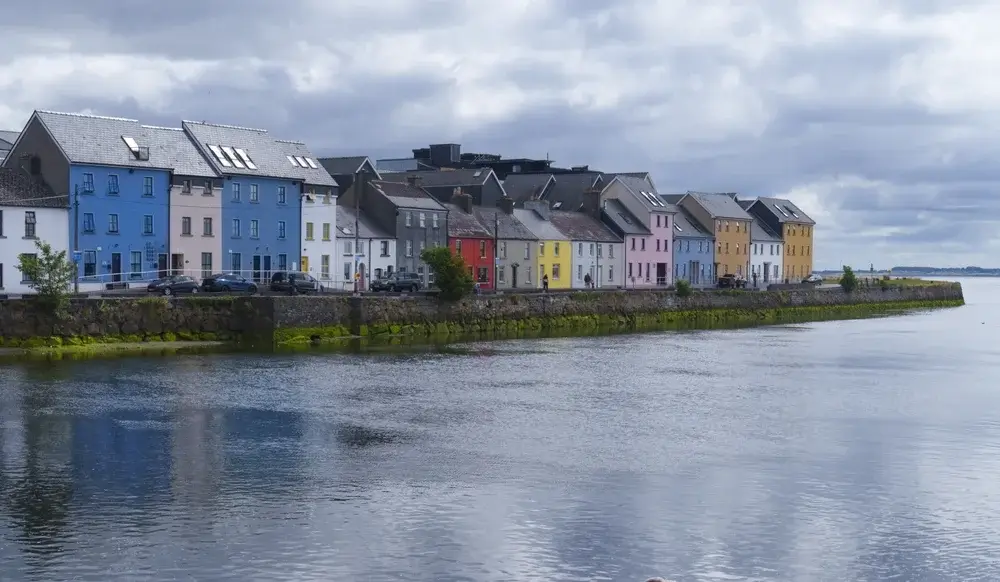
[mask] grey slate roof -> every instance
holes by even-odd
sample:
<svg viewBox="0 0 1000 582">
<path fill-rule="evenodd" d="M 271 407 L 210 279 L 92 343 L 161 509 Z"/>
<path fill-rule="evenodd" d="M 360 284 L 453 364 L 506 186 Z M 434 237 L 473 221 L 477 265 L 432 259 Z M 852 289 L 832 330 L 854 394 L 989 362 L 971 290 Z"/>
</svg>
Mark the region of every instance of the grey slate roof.
<svg viewBox="0 0 1000 582">
<path fill-rule="evenodd" d="M 751 228 L 750 233 L 752 242 L 783 242 L 781 237 L 774 233 L 762 222 L 760 220 L 754 219 L 751 223 Z"/>
<path fill-rule="evenodd" d="M 41 180 L 37 179 L 20 169 L 0 168 L 0 206 L 38 207 L 49 208 L 69 208 L 69 196 L 57 196 L 54 191 Z"/>
<path fill-rule="evenodd" d="M 474 211 L 471 213 L 467 213 L 455 204 L 445 204 L 444 207 L 449 210 L 448 219 L 448 236 L 459 238 L 492 238 L 492 230 L 483 225 Z"/>
<path fill-rule="evenodd" d="M 294 170 L 297 173 L 300 180 L 309 185 L 337 187 L 338 185 L 336 181 L 325 168 L 319 163 L 305 144 L 301 142 L 288 140 L 275 140 L 277 148 L 286 156 L 300 157 L 310 159 L 316 162 L 317 168 L 309 168 L 295 167 Z"/>
<path fill-rule="evenodd" d="M 381 229 L 373 222 L 369 219 L 363 211 L 357 215 L 355 208 L 351 206 L 338 205 L 336 214 L 337 238 L 355 236 L 355 218 L 359 219 L 357 225 L 361 238 L 392 239 L 393 237 Z"/>
<path fill-rule="evenodd" d="M 678 205 L 680 201 L 686 194 L 661 194 L 660 197 L 665 203 L 671 204 Z"/>
<path fill-rule="evenodd" d="M 525 201 L 538 199 L 540 195 L 544 192 L 546 187 L 555 177 L 551 174 L 544 173 L 542 174 L 509 174 L 503 182 L 504 189 L 507 193 L 508 197 L 512 198 L 516 203 L 521 203 Z"/>
<path fill-rule="evenodd" d="M 66 154 L 70 163 L 125 167 L 165 169 L 170 169 L 170 163 L 162 158 L 157 159 L 150 150 L 150 160 L 137 160 L 121 137 L 126 136 L 134 138 L 140 147 L 150 147 L 148 132 L 137 120 L 111 117 L 43 111 L 39 110 L 34 113 Z"/>
<path fill-rule="evenodd" d="M 617 172 L 615 173 L 604 173 L 603 181 L 606 184 L 610 183 L 614 178 L 620 176 L 628 178 L 634 178 L 644 180 L 647 184 L 647 189 L 655 191 L 656 189 L 649 172 Z"/>
<path fill-rule="evenodd" d="M 302 180 L 304 170 L 288 161 L 283 148 L 266 130 L 190 121 L 183 121 L 182 126 L 203 153 L 205 157 L 220 174 L 256 176 L 292 180 Z M 208 145 L 217 146 L 226 146 L 244 149 L 257 167 L 257 170 L 223 166 L 209 149 Z"/>
<path fill-rule="evenodd" d="M 558 210 L 579 210 L 583 205 L 585 192 L 592 187 L 599 187 L 603 175 L 599 172 L 582 172 L 578 173 L 565 173 L 555 174 L 553 183 L 546 192 L 544 199 L 550 202 L 551 207 L 555 208 L 558 203 Z"/>
<path fill-rule="evenodd" d="M 637 177 L 629 175 L 618 175 L 615 179 L 631 192 L 636 199 L 650 212 L 665 212 L 667 213 L 676 212 L 676 208 L 668 206 L 666 202 L 662 200 L 650 181 L 645 177 Z M 610 181 L 606 184 L 610 185 Z"/>
<path fill-rule="evenodd" d="M 209 178 L 214 178 L 218 175 L 199 150 L 182 129 L 151 126 L 142 126 L 148 139 L 148 145 L 151 159 L 161 160 L 178 175 Z"/>
<path fill-rule="evenodd" d="M 396 182 L 406 182 L 411 175 L 419 178 L 418 186 L 437 187 L 443 187 L 478 186 L 484 184 L 494 172 L 489 168 L 480 168 L 478 169 L 438 170 L 430 171 L 401 172 L 387 173 L 382 180 Z"/>
<path fill-rule="evenodd" d="M 678 212 L 673 219 L 675 227 L 673 237 L 678 238 L 713 238 L 713 235 L 702 227 L 695 218 L 682 208 L 678 208 Z M 683 196 L 678 194 L 678 198 Z M 666 198 L 664 195 L 660 198 Z M 681 228 L 678 231 L 677 227 Z"/>
<path fill-rule="evenodd" d="M 399 208 L 431 210 L 445 211 L 444 206 L 422 189 L 408 184 L 381 180 L 374 180 L 370 183 L 393 204 Z"/>
<path fill-rule="evenodd" d="M 553 224 L 549 221 L 542 218 L 539 214 L 532 210 L 524 209 L 514 209 L 514 217 L 526 227 L 538 240 L 569 240 L 569 238 Z"/>
<path fill-rule="evenodd" d="M 20 131 L 8 130 L 0 130 L 0 149 L 9 150 L 14 143 L 20 135 Z M 3 145 L 6 144 L 6 147 Z"/>
<path fill-rule="evenodd" d="M 730 194 L 722 193 L 710 193 L 688 192 L 687 196 L 693 199 L 709 213 L 713 218 L 718 219 L 750 220 L 752 218 Z"/>
<path fill-rule="evenodd" d="M 815 221 L 808 216 L 791 202 L 785 199 L 772 198 L 768 197 L 760 197 L 756 200 L 757 204 L 751 205 L 756 211 L 763 206 L 773 215 L 776 217 L 779 223 L 789 223 L 815 225 Z M 784 214 L 780 209 L 784 210 Z"/>
<path fill-rule="evenodd" d="M 474 207 L 473 211 L 479 219 L 480 223 L 484 225 L 489 231 L 492 236 L 495 228 L 494 217 L 498 217 L 499 234 L 497 238 L 507 240 L 539 240 L 533 233 L 513 215 L 509 215 L 498 208 L 494 208 Z"/>
<path fill-rule="evenodd" d="M 611 199 L 606 201 L 603 209 L 605 214 L 616 226 L 620 230 L 627 235 L 635 235 L 639 236 L 651 234 L 642 222 L 636 217 L 617 199 Z"/>
<path fill-rule="evenodd" d="M 367 156 L 349 156 L 347 157 L 330 157 L 318 159 L 319 164 L 323 166 L 330 175 L 339 175 L 352 174 L 356 173 L 368 158 Z"/>
<path fill-rule="evenodd" d="M 604 224 L 590 215 L 582 212 L 560 211 L 551 211 L 550 220 L 567 238 L 573 241 L 608 242 L 621 242 L 621 239 Z"/>
</svg>

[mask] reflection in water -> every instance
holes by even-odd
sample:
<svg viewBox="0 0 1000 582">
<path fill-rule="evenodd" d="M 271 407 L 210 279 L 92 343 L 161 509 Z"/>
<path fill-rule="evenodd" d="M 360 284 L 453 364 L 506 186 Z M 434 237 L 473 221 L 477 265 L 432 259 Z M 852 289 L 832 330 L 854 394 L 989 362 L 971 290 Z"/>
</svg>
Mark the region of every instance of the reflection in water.
<svg viewBox="0 0 1000 582">
<path fill-rule="evenodd" d="M 1000 472 L 1000 396 L 993 388 L 1000 352 L 992 346 L 1000 321 L 994 282 L 967 283 L 970 307 L 900 318 L 721 331 L 474 344 L 371 354 L 204 355 L 171 359 L 71 362 L 2 368 L 0 391 L 0 580 L 642 580 L 657 574 L 680 580 L 996 580 L 999 503 L 991 488 Z"/>
</svg>

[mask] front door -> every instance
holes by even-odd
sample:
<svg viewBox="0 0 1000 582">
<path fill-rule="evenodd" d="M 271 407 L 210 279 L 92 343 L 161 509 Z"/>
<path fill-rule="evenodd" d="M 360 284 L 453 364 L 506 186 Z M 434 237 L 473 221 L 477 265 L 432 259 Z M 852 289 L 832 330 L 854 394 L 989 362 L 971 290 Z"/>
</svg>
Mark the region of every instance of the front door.
<svg viewBox="0 0 1000 582">
<path fill-rule="evenodd" d="M 771 263 L 764 262 L 763 265 L 763 280 L 766 285 L 770 280 L 771 267 Z"/>
<path fill-rule="evenodd" d="M 301 271 L 304 272 L 308 273 L 309 271 L 309 260 L 308 256 L 301 256 Z"/>
<path fill-rule="evenodd" d="M 171 254 L 171 274 L 182 274 L 184 269 L 184 254 Z"/>
<path fill-rule="evenodd" d="M 163 278 L 168 276 L 168 254 L 162 253 L 157 256 L 158 278 Z"/>
<path fill-rule="evenodd" d="M 253 255 L 252 262 L 252 279 L 257 282 L 261 282 L 261 255 Z"/>
<path fill-rule="evenodd" d="M 600 264 L 597 268 L 597 279 L 595 282 L 595 287 L 599 287 L 603 286 L 604 277 L 603 279 L 604 266 Z"/>
<path fill-rule="evenodd" d="M 111 258 L 111 264 L 112 282 L 119 283 L 122 279 L 122 274 L 121 253 L 112 253 Z"/>
<path fill-rule="evenodd" d="M 657 285 L 665 285 L 667 281 L 667 265 L 664 263 L 656 263 L 656 281 Z"/>
<path fill-rule="evenodd" d="M 271 256 L 266 254 L 263 258 L 263 262 L 264 280 L 269 282 L 271 275 Z"/>
<path fill-rule="evenodd" d="M 512 288 L 517 288 L 518 286 L 518 266 L 512 266 L 512 278 L 511 280 L 512 284 Z"/>
</svg>

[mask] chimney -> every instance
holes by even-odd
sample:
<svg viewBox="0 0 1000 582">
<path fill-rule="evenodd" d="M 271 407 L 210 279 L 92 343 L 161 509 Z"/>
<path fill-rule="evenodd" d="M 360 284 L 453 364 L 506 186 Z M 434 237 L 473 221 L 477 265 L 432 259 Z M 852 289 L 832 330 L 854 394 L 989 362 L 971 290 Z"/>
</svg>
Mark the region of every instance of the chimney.
<svg viewBox="0 0 1000 582">
<path fill-rule="evenodd" d="M 603 206 L 601 202 L 601 190 L 596 188 L 589 188 L 584 191 L 583 200 L 583 212 L 590 215 L 599 220 Z"/>
<path fill-rule="evenodd" d="M 524 208 L 536 212 L 543 220 L 550 220 L 550 207 L 547 201 L 543 200 L 531 200 L 524 202 Z"/>
<path fill-rule="evenodd" d="M 504 213 L 509 215 L 513 215 L 514 205 L 514 200 L 508 197 L 504 197 L 499 200 L 499 206 Z"/>
<path fill-rule="evenodd" d="M 34 176 L 39 176 L 41 173 L 41 159 L 38 155 L 33 155 L 30 159 L 30 174 Z"/>
<path fill-rule="evenodd" d="M 410 174 L 406 177 L 406 181 L 408 185 L 415 187 L 419 187 L 421 180 L 419 176 Z"/>
<path fill-rule="evenodd" d="M 452 197 L 452 202 L 458 206 L 461 210 L 467 214 L 472 214 L 473 200 L 470 194 L 463 192 L 461 188 L 455 188 Z"/>
</svg>

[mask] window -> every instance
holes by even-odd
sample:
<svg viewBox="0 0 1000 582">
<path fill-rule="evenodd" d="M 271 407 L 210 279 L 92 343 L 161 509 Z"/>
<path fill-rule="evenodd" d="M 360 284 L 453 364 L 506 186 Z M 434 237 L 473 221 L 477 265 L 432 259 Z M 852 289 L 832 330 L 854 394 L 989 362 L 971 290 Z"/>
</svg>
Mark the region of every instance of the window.
<svg viewBox="0 0 1000 582">
<path fill-rule="evenodd" d="M 658 215 L 656 217 L 656 225 L 657 227 L 661 227 L 661 217 L 662 216 Z"/>
<path fill-rule="evenodd" d="M 113 195 L 119 195 L 119 179 L 118 175 L 114 174 L 110 174 L 108 177 L 108 194 Z"/>
<path fill-rule="evenodd" d="M 201 264 L 202 278 L 206 278 L 211 276 L 213 268 L 213 257 L 211 252 L 201 252 Z"/>
<path fill-rule="evenodd" d="M 231 267 L 230 265 L 231 270 L 238 273 L 242 270 L 241 253 L 231 253 L 230 257 Z"/>
<path fill-rule="evenodd" d="M 609 265 L 608 268 L 608 282 L 613 281 L 613 265 Z"/>
<path fill-rule="evenodd" d="M 412 226 L 412 213 L 408 211 L 403 214 L 405 215 L 404 216 L 405 226 L 409 227 Z"/>
<path fill-rule="evenodd" d="M 232 202 L 241 202 L 241 184 L 233 182 L 232 185 Z"/>
<path fill-rule="evenodd" d="M 314 240 L 314 224 L 311 222 L 307 222 L 305 226 L 306 226 L 305 233 L 305 239 L 309 241 Z"/>
<path fill-rule="evenodd" d="M 330 279 L 330 255 L 321 255 L 321 277 L 326 280 Z"/>
<path fill-rule="evenodd" d="M 380 256 L 385 257 L 389 257 L 389 241 L 382 240 L 384 241 L 380 241 Z"/>
<path fill-rule="evenodd" d="M 285 186 L 278 186 L 277 191 L 277 204 L 286 204 L 286 190 Z"/>
<path fill-rule="evenodd" d="M 191 180 L 183 180 L 182 183 L 182 188 L 181 192 L 184 194 L 190 194 L 192 191 L 192 185 Z"/>
<path fill-rule="evenodd" d="M 93 250 L 88 250 L 83 252 L 83 277 L 95 277 L 97 274 L 97 253 Z"/>
<path fill-rule="evenodd" d="M 555 241 L 554 246 L 554 256 L 559 258 L 560 254 L 560 243 Z"/>
<path fill-rule="evenodd" d="M 426 244 L 425 241 L 420 241 L 419 244 L 419 250 L 421 254 L 422 254 L 425 249 Z"/>
<path fill-rule="evenodd" d="M 431 215 L 432 221 L 432 228 L 436 229 L 439 228 L 439 220 L 438 214 L 435 213 Z"/>
<path fill-rule="evenodd" d="M 206 180 L 203 187 L 203 196 L 214 196 L 214 185 L 212 180 Z"/>
<path fill-rule="evenodd" d="M 232 238 L 241 238 L 241 223 L 239 218 L 233 218 L 231 225 L 231 234 Z"/>
<path fill-rule="evenodd" d="M 524 259 L 526 260 L 530 260 L 530 243 L 525 243 L 524 252 Z"/>
<path fill-rule="evenodd" d="M 94 217 L 94 213 L 85 213 L 83 221 L 83 233 L 93 233 L 95 230 Z"/>
<path fill-rule="evenodd" d="M 656 251 L 660 251 L 660 241 L 658 238 L 656 241 Z"/>
<path fill-rule="evenodd" d="M 455 242 L 455 253 L 460 255 L 462 251 L 462 240 L 460 239 L 456 239 Z"/>
<path fill-rule="evenodd" d="M 582 281 L 583 277 L 583 267 L 582 265 L 578 265 L 577 272 L 577 279 Z"/>
<path fill-rule="evenodd" d="M 594 243 L 590 243 L 589 248 L 589 256 L 593 257 L 594 255 L 594 247 L 595 247 Z"/>
<path fill-rule="evenodd" d="M 119 214 L 109 214 L 108 221 L 108 234 L 119 234 Z"/>
<path fill-rule="evenodd" d="M 628 265 L 628 276 L 629 278 L 633 278 L 633 263 L 629 262 Z"/>
<path fill-rule="evenodd" d="M 142 277 L 142 266 L 141 264 L 142 256 L 142 251 L 130 251 L 130 278 L 137 279 Z"/>
<path fill-rule="evenodd" d="M 487 244 L 485 240 L 479 240 L 479 258 L 484 259 L 487 257 Z"/>
<path fill-rule="evenodd" d="M 3 238 L 3 212 L 4 211 L 0 210 L 0 238 Z M 0 288 L 2 288 L 2 285 L 0 285 Z"/>
<path fill-rule="evenodd" d="M 578 257 L 582 257 L 583 255 L 583 243 L 581 242 L 582 243 L 578 243 Z"/>
<path fill-rule="evenodd" d="M 94 178 L 93 173 L 83 173 L 83 191 L 86 193 L 94 193 Z"/>
<path fill-rule="evenodd" d="M 153 197 L 153 179 L 150 175 L 143 178 L 143 196 L 149 197 Z"/>
<path fill-rule="evenodd" d="M 33 211 L 25 211 L 25 223 L 24 227 L 25 233 L 24 238 L 36 238 L 36 213 Z"/>
<path fill-rule="evenodd" d="M 343 253 L 345 256 L 349 256 L 353 255 L 353 240 L 345 240 L 343 244 Z"/>
<path fill-rule="evenodd" d="M 645 251 L 646 243 L 646 239 L 644 238 L 640 240 L 640 246 L 642 251 Z"/>
<path fill-rule="evenodd" d="M 729 244 L 727 241 L 725 244 L 725 254 L 729 254 Z"/>
<path fill-rule="evenodd" d="M 538 244 L 538 253 L 540 257 L 544 257 L 545 255 L 545 242 L 541 240 Z"/>
<path fill-rule="evenodd" d="M 154 226 L 153 215 L 143 215 L 143 235 L 150 235 L 154 234 Z"/>
<path fill-rule="evenodd" d="M 488 267 L 477 267 L 477 281 L 483 283 L 488 282 Z"/>
<path fill-rule="evenodd" d="M 330 223 L 323 223 L 322 228 L 322 235 L 323 241 L 331 241 L 331 228 Z"/>
<path fill-rule="evenodd" d="M 278 221 L 278 239 L 286 239 L 286 221 Z"/>
<path fill-rule="evenodd" d="M 24 253 L 19 255 L 22 262 L 33 260 L 37 260 L 37 255 L 33 253 Z M 21 278 L 23 283 L 28 283 L 32 282 L 27 275 L 22 272 Z"/>
<path fill-rule="evenodd" d="M 505 267 L 499 267 L 497 270 L 497 279 L 498 283 L 505 283 Z"/>
<path fill-rule="evenodd" d="M 213 219 L 210 217 L 204 217 L 203 220 L 203 236 L 213 236 Z"/>
<path fill-rule="evenodd" d="M 729 221 L 725 221 L 724 224 L 724 228 L 727 233 L 728 231 L 729 233 L 730 229 Z"/>
<path fill-rule="evenodd" d="M 259 238 L 259 221 L 256 219 L 251 219 L 249 227 L 250 228 L 249 233 L 250 238 L 255 239 Z"/>
<path fill-rule="evenodd" d="M 545 275 L 545 265 L 543 264 L 539 264 L 539 281 L 543 280 L 542 279 Z"/>
<path fill-rule="evenodd" d="M 649 282 L 650 276 L 650 263 L 646 263 L 646 269 L 645 280 Z"/>
<path fill-rule="evenodd" d="M 499 242 L 500 248 L 499 247 L 500 253 L 500 258 L 502 259 L 506 259 L 507 251 L 507 245 L 506 241 L 501 241 Z"/>
<path fill-rule="evenodd" d="M 277 255 L 278 270 L 282 271 L 287 270 L 288 267 L 287 254 L 282 253 Z"/>
<path fill-rule="evenodd" d="M 418 214 L 418 224 L 420 228 L 425 228 L 426 226 L 426 219 L 425 214 L 421 212 L 421 213 Z"/>
<path fill-rule="evenodd" d="M 352 262 L 345 262 L 343 265 L 343 269 L 344 281 L 348 281 L 351 280 L 352 268 Z"/>
<path fill-rule="evenodd" d="M 408 240 L 406 241 L 405 242 L 405 256 L 408 257 L 412 257 L 412 241 Z"/>
<path fill-rule="evenodd" d="M 608 257 L 611 259 L 615 258 L 614 257 L 614 244 L 609 244 L 608 247 Z"/>
<path fill-rule="evenodd" d="M 259 188 L 258 184 L 250 184 L 249 201 L 252 203 L 259 203 Z"/>
<path fill-rule="evenodd" d="M 182 217 L 181 232 L 182 236 L 191 236 L 192 233 L 191 230 L 192 221 L 191 223 L 191 217 L 184 216 L 186 217 Z"/>
<path fill-rule="evenodd" d="M 631 250 L 636 250 L 636 239 L 633 237 L 631 240 Z"/>
</svg>

